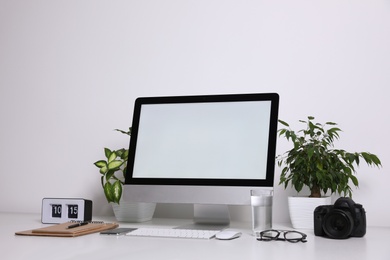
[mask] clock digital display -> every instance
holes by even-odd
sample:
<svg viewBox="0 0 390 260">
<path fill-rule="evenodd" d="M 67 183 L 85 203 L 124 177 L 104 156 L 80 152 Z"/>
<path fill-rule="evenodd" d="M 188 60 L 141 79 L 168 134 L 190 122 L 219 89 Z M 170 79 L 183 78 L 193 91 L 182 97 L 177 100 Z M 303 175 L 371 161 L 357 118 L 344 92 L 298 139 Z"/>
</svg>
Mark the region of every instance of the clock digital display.
<svg viewBox="0 0 390 260">
<path fill-rule="evenodd" d="M 68 218 L 73 219 L 77 219 L 78 217 L 78 205 L 74 204 L 75 205 L 68 205 Z"/>
<path fill-rule="evenodd" d="M 54 204 L 50 205 L 52 206 L 52 217 L 55 218 L 61 218 L 62 210 L 62 205 L 60 204 Z"/>
</svg>

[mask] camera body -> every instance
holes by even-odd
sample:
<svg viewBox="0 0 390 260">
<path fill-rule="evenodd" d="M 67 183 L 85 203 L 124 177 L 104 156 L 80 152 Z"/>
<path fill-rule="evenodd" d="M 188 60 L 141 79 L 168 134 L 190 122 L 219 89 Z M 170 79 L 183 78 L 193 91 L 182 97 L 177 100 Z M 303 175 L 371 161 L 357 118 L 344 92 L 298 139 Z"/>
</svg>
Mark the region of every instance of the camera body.
<svg viewBox="0 0 390 260">
<path fill-rule="evenodd" d="M 366 232 L 366 216 L 365 211 L 362 205 L 355 203 L 352 199 L 341 197 L 332 205 L 324 205 L 316 207 L 314 211 L 314 234 L 317 236 L 322 236 L 335 239 L 344 239 L 350 237 L 363 237 Z"/>
</svg>

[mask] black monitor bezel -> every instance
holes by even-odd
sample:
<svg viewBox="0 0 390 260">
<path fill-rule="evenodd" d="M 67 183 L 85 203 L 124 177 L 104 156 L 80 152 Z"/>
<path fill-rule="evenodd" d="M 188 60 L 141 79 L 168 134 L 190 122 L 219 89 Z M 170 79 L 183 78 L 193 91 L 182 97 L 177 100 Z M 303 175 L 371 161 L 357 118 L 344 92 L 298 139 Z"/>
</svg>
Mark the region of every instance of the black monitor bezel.
<svg viewBox="0 0 390 260">
<path fill-rule="evenodd" d="M 127 164 L 127 171 L 125 181 L 125 185 L 174 185 L 207 186 L 243 186 L 266 187 L 273 187 L 274 178 L 275 160 L 277 132 L 279 101 L 279 95 L 276 93 L 254 93 L 252 94 L 234 94 L 212 95 L 182 96 L 168 96 L 146 97 L 140 97 L 135 100 L 133 115 L 132 127 Z M 262 180 L 252 179 L 192 179 L 185 178 L 181 179 L 167 178 L 133 178 L 132 174 L 133 170 L 137 141 L 139 123 L 142 105 L 159 104 L 190 103 L 219 102 L 233 102 L 236 101 L 271 101 L 270 125 L 268 141 L 268 151 L 266 173 L 266 179 Z"/>
</svg>

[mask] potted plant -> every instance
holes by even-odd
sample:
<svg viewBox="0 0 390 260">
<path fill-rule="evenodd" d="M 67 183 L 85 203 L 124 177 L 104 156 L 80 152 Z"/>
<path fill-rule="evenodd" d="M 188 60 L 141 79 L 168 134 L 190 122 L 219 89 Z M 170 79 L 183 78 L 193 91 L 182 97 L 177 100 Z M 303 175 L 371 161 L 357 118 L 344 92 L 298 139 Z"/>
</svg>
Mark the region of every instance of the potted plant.
<svg viewBox="0 0 390 260">
<path fill-rule="evenodd" d="M 296 202 L 299 198 L 289 198 L 290 215 L 294 227 L 309 228 L 313 228 L 313 210 L 317 205 L 326 204 L 330 204 L 330 197 L 325 201 L 317 201 L 310 198 L 319 198 L 328 193 L 333 194 L 335 193 L 344 196 L 352 197 L 352 189 L 350 185 L 358 186 L 359 182 L 355 175 L 357 167 L 363 159 L 368 165 L 381 167 L 381 160 L 374 154 L 367 152 L 348 152 L 342 149 L 338 149 L 334 148 L 334 141 L 339 139 L 341 130 L 336 123 L 331 122 L 327 122 L 323 124 L 314 122 L 315 117 L 309 116 L 307 121 L 298 120 L 306 126 L 296 132 L 290 128 L 289 124 L 284 121 L 278 120 L 284 127 L 278 130 L 279 137 L 284 137 L 293 144 L 293 148 L 281 155 L 277 155 L 277 162 L 280 167 L 284 165 L 280 177 L 280 184 L 284 184 L 285 189 L 290 184 L 299 193 L 305 185 L 310 191 L 309 199 L 306 199 L 309 209 L 303 210 L 301 205 Z M 310 215 L 294 222 L 293 217 L 297 214 L 306 213 Z M 297 213 L 291 213 L 295 209 L 302 211 Z"/>
<path fill-rule="evenodd" d="M 128 203 L 122 200 L 122 192 L 125 181 L 128 155 L 128 149 L 123 148 L 116 150 L 112 150 L 108 148 L 104 148 L 105 155 L 105 159 L 94 162 L 94 165 L 100 169 L 99 171 L 101 175 L 101 183 L 106 199 L 112 206 L 116 217 L 119 221 L 138 222 L 147 221 L 152 218 L 156 205 L 155 203 Z M 131 135 L 131 127 L 128 132 L 118 129 L 115 130 L 129 136 Z"/>
</svg>

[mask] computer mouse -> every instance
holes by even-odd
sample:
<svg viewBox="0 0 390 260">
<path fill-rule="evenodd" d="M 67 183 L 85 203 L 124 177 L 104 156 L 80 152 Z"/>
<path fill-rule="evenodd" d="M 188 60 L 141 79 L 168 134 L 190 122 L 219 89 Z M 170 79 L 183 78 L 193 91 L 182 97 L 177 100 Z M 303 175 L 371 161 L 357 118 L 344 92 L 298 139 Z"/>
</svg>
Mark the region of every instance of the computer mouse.
<svg viewBox="0 0 390 260">
<path fill-rule="evenodd" d="M 238 231 L 228 230 L 223 230 L 215 235 L 216 239 L 223 240 L 229 240 L 234 239 L 240 237 L 242 233 Z"/>
</svg>

